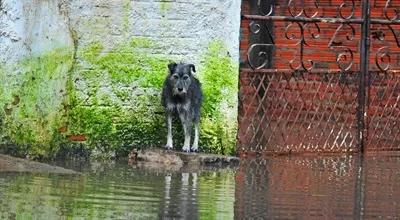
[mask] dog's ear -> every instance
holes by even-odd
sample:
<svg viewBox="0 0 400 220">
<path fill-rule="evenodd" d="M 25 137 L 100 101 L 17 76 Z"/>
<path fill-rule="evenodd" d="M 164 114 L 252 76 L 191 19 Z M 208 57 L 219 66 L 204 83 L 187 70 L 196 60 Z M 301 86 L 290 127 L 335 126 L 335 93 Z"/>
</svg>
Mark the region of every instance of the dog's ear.
<svg viewBox="0 0 400 220">
<path fill-rule="evenodd" d="M 168 63 L 168 68 L 171 74 L 174 72 L 177 66 L 178 65 L 174 62 L 173 62 L 169 64 Z"/>
<path fill-rule="evenodd" d="M 189 64 L 190 71 L 193 71 L 195 73 L 196 72 L 195 65 L 193 64 Z"/>
</svg>

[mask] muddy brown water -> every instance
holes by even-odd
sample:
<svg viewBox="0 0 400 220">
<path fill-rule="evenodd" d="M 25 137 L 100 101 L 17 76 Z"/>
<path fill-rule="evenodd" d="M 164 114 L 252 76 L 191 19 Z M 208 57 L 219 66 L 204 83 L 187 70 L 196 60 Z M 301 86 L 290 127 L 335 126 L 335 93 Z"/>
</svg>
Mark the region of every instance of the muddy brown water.
<svg viewBox="0 0 400 220">
<path fill-rule="evenodd" d="M 400 219 L 400 156 L 366 156 L 362 158 L 352 155 L 347 156 L 293 157 L 282 156 L 262 158 L 243 159 L 237 168 L 216 169 L 209 167 L 193 170 L 177 169 L 169 170 L 165 167 L 153 166 L 132 166 L 123 161 L 105 164 L 97 163 L 59 162 L 60 165 L 77 171 L 81 174 L 74 174 L 39 172 L 0 172 L 0 219 L 380 219 Z"/>
</svg>

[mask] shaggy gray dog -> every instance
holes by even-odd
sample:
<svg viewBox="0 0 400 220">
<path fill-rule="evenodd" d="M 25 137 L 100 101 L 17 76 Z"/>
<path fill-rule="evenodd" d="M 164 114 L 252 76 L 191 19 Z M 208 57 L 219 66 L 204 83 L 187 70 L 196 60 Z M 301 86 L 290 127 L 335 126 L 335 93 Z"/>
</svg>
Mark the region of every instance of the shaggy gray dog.
<svg viewBox="0 0 400 220">
<path fill-rule="evenodd" d="M 184 143 L 182 150 L 186 152 L 198 152 L 199 130 L 199 125 L 203 96 L 201 88 L 201 83 L 192 74 L 196 72 L 194 64 L 178 63 L 180 64 L 172 63 L 168 65 L 169 73 L 164 83 L 162 94 L 162 104 L 166 111 L 167 122 L 168 128 L 167 143 L 165 147 L 168 149 L 173 149 L 172 128 L 172 116 L 178 116 L 181 120 L 184 132 Z M 194 142 L 191 148 L 190 145 L 191 134 L 193 125 L 194 125 Z"/>
</svg>

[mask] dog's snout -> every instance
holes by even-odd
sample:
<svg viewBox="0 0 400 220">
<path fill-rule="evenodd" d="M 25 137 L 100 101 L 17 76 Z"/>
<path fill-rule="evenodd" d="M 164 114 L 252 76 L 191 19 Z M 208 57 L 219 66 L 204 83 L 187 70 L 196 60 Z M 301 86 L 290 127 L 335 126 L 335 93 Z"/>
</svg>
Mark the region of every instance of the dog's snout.
<svg viewBox="0 0 400 220">
<path fill-rule="evenodd" d="M 183 91 L 183 88 L 178 88 L 178 91 L 181 92 Z"/>
</svg>

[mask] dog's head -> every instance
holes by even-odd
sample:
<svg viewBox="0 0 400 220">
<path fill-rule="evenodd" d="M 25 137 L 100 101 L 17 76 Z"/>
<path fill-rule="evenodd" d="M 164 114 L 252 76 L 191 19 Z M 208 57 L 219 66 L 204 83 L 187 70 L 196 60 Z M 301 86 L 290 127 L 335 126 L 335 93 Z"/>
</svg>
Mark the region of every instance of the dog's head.
<svg viewBox="0 0 400 220">
<path fill-rule="evenodd" d="M 174 96 L 180 96 L 182 97 L 186 95 L 191 84 L 193 79 L 193 72 L 196 72 L 195 67 L 193 64 L 186 64 L 182 63 L 178 64 L 174 63 L 170 63 L 168 66 L 169 70 L 169 74 L 168 79 L 171 86 L 172 84 L 172 92 Z"/>
</svg>

